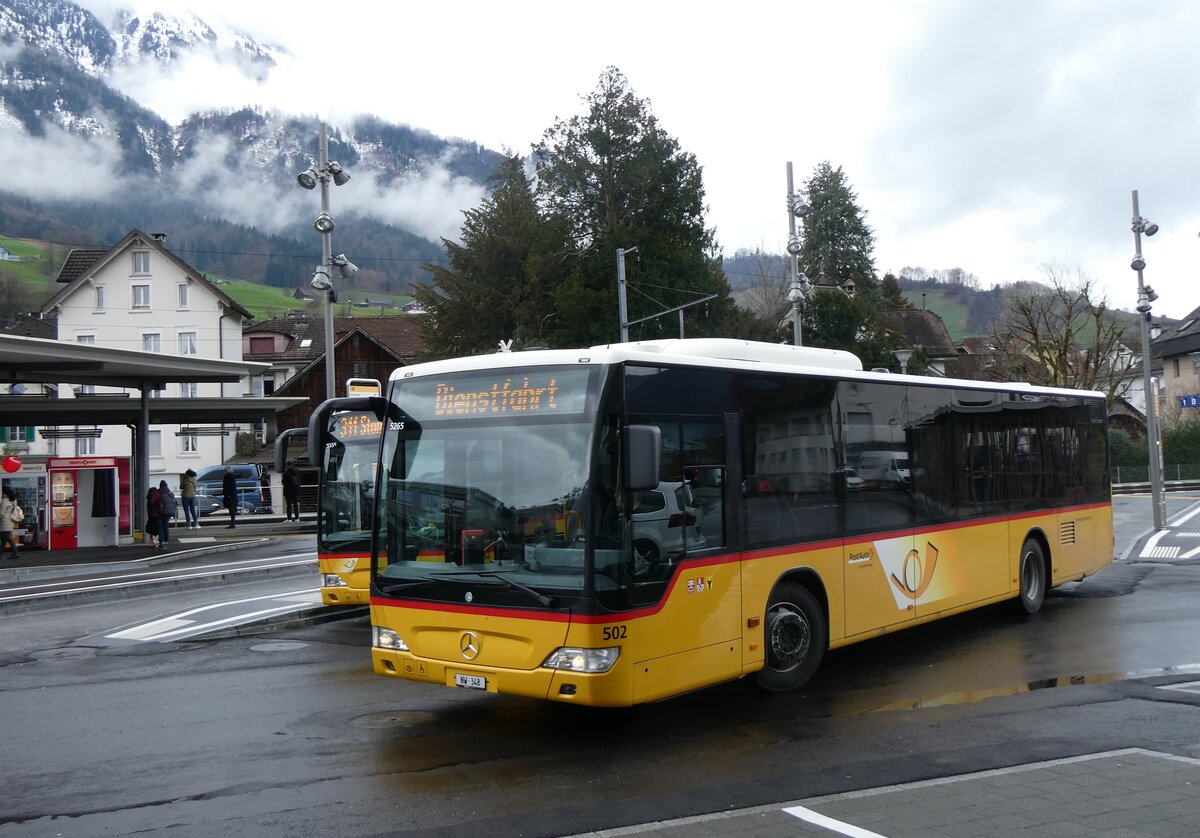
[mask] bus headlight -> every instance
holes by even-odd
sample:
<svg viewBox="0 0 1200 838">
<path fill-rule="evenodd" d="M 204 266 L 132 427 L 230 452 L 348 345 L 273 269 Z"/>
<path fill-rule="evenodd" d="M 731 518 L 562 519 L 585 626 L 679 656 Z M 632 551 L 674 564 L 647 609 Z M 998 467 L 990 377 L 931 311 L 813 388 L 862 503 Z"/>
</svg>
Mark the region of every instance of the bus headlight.
<svg viewBox="0 0 1200 838">
<path fill-rule="evenodd" d="M 572 647 L 561 647 L 553 652 L 544 663 L 544 667 L 553 669 L 584 673 L 599 673 L 606 672 L 616 663 L 620 651 L 618 647 L 591 649 Z"/>
<path fill-rule="evenodd" d="M 392 651 L 409 651 L 407 646 L 398 633 L 393 630 L 376 626 L 372 626 L 372 640 L 373 646 L 382 649 Z"/>
<path fill-rule="evenodd" d="M 326 587 L 346 587 L 348 586 L 344 579 L 340 575 L 333 573 L 323 575 L 323 585 Z"/>
</svg>

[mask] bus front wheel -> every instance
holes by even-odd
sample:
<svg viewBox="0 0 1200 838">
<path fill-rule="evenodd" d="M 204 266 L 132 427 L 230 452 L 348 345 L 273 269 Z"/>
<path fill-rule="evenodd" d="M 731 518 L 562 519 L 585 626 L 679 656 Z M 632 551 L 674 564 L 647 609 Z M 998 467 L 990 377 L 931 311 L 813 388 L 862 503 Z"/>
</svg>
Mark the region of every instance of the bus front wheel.
<svg viewBox="0 0 1200 838">
<path fill-rule="evenodd" d="M 827 643 L 826 625 L 821 607 L 813 595 L 803 586 L 789 581 L 777 586 L 767 610 L 764 635 L 765 649 L 765 663 L 757 678 L 760 688 L 770 692 L 784 692 L 797 689 L 804 685 L 815 672 L 823 657 Z"/>
<path fill-rule="evenodd" d="M 1024 542 L 1021 551 L 1019 573 L 1019 602 L 1022 609 L 1029 614 L 1036 613 L 1042 605 L 1046 591 L 1046 564 L 1042 547 L 1036 539 L 1030 538 Z"/>
</svg>

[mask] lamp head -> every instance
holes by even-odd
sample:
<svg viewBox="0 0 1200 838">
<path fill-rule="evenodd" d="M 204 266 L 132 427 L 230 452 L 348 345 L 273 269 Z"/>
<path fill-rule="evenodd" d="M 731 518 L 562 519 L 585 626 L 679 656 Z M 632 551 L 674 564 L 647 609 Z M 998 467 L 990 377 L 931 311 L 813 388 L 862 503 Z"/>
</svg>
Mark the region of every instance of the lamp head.
<svg viewBox="0 0 1200 838">
<path fill-rule="evenodd" d="M 323 234 L 331 232 L 334 228 L 334 221 L 328 212 L 321 212 L 313 222 L 314 229 Z"/>
<path fill-rule="evenodd" d="M 1158 225 L 1152 222 L 1147 221 L 1143 221 L 1143 227 L 1142 232 L 1148 237 L 1155 235 L 1159 229 Z"/>
<path fill-rule="evenodd" d="M 328 291 L 332 289 L 332 284 L 327 271 L 323 266 L 319 266 L 316 270 L 310 283 L 311 287 L 319 291 Z"/>
<path fill-rule="evenodd" d="M 789 211 L 797 218 L 803 218 L 810 212 L 810 206 L 798 195 L 791 195 L 789 199 Z"/>
<path fill-rule="evenodd" d="M 1136 254 L 1130 264 L 1131 269 L 1135 271 L 1142 271 L 1146 266 L 1145 260 L 1141 254 Z"/>
<path fill-rule="evenodd" d="M 310 190 L 316 187 L 319 177 L 316 171 L 310 167 L 297 175 L 297 182 L 304 188 Z"/>
<path fill-rule="evenodd" d="M 342 279 L 350 279 L 360 269 L 343 254 L 340 254 L 331 258 L 332 264 L 338 268 L 340 275 Z"/>
<path fill-rule="evenodd" d="M 791 236 L 787 242 L 786 249 L 789 255 L 794 256 L 798 256 L 802 250 L 802 244 L 798 236 Z"/>
<path fill-rule="evenodd" d="M 340 164 L 335 161 L 328 162 L 328 169 L 336 186 L 340 186 L 345 184 L 350 179 L 350 175 L 344 171 Z"/>
</svg>

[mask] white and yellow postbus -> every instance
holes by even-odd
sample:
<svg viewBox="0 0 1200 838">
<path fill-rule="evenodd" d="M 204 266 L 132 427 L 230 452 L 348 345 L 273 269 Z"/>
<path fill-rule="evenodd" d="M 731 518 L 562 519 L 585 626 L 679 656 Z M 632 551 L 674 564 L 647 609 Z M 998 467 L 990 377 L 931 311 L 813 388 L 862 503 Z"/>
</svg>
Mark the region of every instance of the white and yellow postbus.
<svg viewBox="0 0 1200 838">
<path fill-rule="evenodd" d="M 406 367 L 393 374 L 385 396 L 322 404 L 309 429 L 324 427 L 333 405 L 369 412 L 384 424 L 371 526 L 373 558 L 370 580 L 374 669 L 384 676 L 589 705 L 628 706 L 751 675 L 768 691 L 795 690 L 811 676 L 828 650 L 1007 599 L 1034 613 L 1050 587 L 1095 573 L 1111 561 L 1113 544 L 1105 400 L 1099 393 L 868 372 L 847 352 L 701 338 L 461 358 Z M 863 453 L 903 452 L 909 479 L 865 481 L 853 475 Z M 309 446 L 338 444 L 318 435 Z"/>
</svg>

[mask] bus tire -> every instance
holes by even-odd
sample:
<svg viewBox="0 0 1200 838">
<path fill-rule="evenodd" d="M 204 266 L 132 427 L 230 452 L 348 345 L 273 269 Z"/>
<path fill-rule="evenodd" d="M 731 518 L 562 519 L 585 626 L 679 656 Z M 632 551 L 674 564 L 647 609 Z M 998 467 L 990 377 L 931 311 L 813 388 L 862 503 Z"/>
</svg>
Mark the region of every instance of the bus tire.
<svg viewBox="0 0 1200 838">
<path fill-rule="evenodd" d="M 1045 556 L 1041 544 L 1034 538 L 1027 538 L 1022 546 L 1019 565 L 1019 605 L 1026 614 L 1034 614 L 1040 610 L 1045 597 L 1047 580 Z"/>
<path fill-rule="evenodd" d="M 768 606 L 764 629 L 764 667 L 758 673 L 757 680 L 759 687 L 768 692 L 783 692 L 795 690 L 804 685 L 816 671 L 824 655 L 827 644 L 827 632 L 824 614 L 818 601 L 806 588 L 793 582 L 782 582 L 776 587 Z"/>
</svg>

